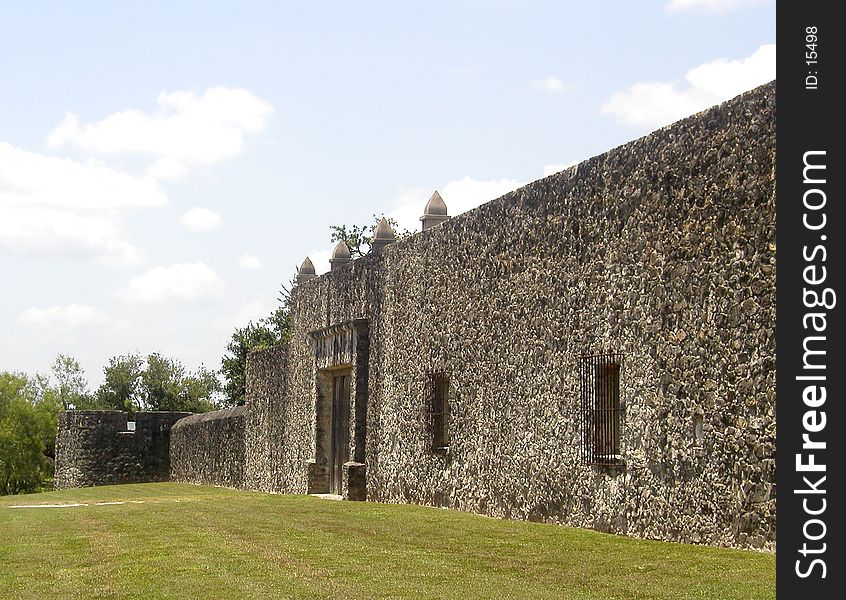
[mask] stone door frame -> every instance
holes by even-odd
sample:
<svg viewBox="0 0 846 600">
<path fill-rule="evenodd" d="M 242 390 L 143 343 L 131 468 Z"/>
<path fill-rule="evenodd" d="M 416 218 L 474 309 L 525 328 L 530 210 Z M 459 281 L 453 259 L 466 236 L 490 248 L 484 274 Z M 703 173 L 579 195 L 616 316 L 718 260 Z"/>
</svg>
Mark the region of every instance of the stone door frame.
<svg viewBox="0 0 846 600">
<path fill-rule="evenodd" d="M 310 333 L 314 343 L 315 412 L 314 417 L 314 458 L 307 460 L 307 471 L 308 493 L 339 493 L 345 499 L 366 500 L 365 451 L 369 368 L 369 319 L 356 319 L 327 327 Z M 340 486 L 336 485 L 336 475 L 330 472 L 333 466 L 332 433 L 333 379 L 340 375 L 347 375 L 349 379 L 348 417 L 349 427 L 347 461 L 342 465 Z"/>
</svg>

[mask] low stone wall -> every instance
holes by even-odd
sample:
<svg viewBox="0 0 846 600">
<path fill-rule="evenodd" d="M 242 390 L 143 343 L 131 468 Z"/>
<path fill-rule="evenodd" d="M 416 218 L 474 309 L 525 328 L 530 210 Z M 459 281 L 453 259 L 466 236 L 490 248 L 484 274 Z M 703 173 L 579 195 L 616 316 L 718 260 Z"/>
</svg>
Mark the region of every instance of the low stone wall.
<svg viewBox="0 0 846 600">
<path fill-rule="evenodd" d="M 279 417 L 285 392 L 285 361 L 287 346 L 280 345 L 266 349 L 253 351 L 248 355 L 246 367 L 247 385 L 245 405 L 226 410 L 195 415 L 180 422 L 173 430 L 170 449 L 173 481 L 277 492 L 276 473 L 282 446 L 283 419 Z"/>
<path fill-rule="evenodd" d="M 171 427 L 179 420 L 191 414 L 183 412 L 140 412 L 135 415 L 135 431 L 128 430 L 128 414 L 121 411 L 67 411 L 60 414 L 58 419 L 54 487 L 60 489 L 97 485 L 165 481 L 169 480 L 170 472 L 169 449 Z"/>
<path fill-rule="evenodd" d="M 172 430 L 170 444 L 171 480 L 180 482 L 238 488 L 245 488 L 245 425 L 247 417 L 247 405 L 225 410 L 193 415 L 180 421 Z"/>
</svg>

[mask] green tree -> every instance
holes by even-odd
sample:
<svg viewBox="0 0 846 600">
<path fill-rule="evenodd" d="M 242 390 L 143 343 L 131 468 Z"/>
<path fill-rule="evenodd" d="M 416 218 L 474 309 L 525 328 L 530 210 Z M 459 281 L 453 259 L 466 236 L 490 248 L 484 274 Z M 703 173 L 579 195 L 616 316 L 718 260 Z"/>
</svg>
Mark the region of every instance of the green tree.
<svg viewBox="0 0 846 600">
<path fill-rule="evenodd" d="M 334 243 L 340 241 L 344 241 L 349 248 L 353 259 L 366 255 L 369 251 L 374 234 L 379 223 L 384 215 L 378 216 L 373 214 L 373 223 L 369 225 L 334 225 L 330 226 L 331 235 L 329 240 Z M 402 241 L 414 233 L 407 230 L 398 231 L 398 223 L 395 219 L 387 217 L 388 223 L 394 231 L 397 241 Z"/>
<path fill-rule="evenodd" d="M 277 299 L 280 304 L 271 314 L 255 323 L 249 322 L 245 327 L 236 329 L 226 347 L 226 353 L 222 358 L 220 372 L 225 381 L 223 388 L 223 404 L 230 406 L 242 405 L 245 401 L 246 385 L 246 360 L 250 351 L 266 348 L 288 341 L 290 334 L 290 321 L 291 293 L 296 279 L 292 279 L 286 284 L 282 285 Z"/>
<path fill-rule="evenodd" d="M 222 385 L 215 372 L 201 365 L 197 370 L 184 378 L 182 384 L 180 409 L 192 412 L 205 412 L 216 409 L 220 401 L 219 397 L 222 391 Z"/>
<path fill-rule="evenodd" d="M 269 347 L 282 341 L 280 334 L 276 329 L 276 324 L 265 318 L 256 323 L 250 322 L 244 327 L 236 329 L 226 347 L 227 352 L 221 360 L 221 373 L 225 380 L 223 388 L 225 404 L 231 406 L 244 404 L 246 388 L 246 362 L 248 353 L 253 350 Z"/>
<path fill-rule="evenodd" d="M 158 353 L 154 353 L 147 356 L 145 368 L 141 371 L 140 384 L 140 397 L 143 408 L 148 410 L 165 411 L 177 410 L 180 400 L 181 385 L 185 374 L 185 368 L 176 360 L 165 357 Z"/>
<path fill-rule="evenodd" d="M 51 479 L 53 466 L 52 451 L 56 433 L 56 418 L 61 407 L 57 393 L 46 386 L 47 379 L 41 375 L 31 379 L 22 374 L 2 372 L 0 376 L 0 494 L 11 494 L 37 491 Z"/>
<path fill-rule="evenodd" d="M 141 397 L 144 408 L 150 410 L 169 411 L 205 412 L 216 409 L 217 396 L 221 389 L 221 385 L 214 372 L 201 365 L 194 373 L 187 374 L 183 365 L 177 360 L 165 357 L 157 353 L 147 356 L 147 364 L 141 375 Z"/>
<path fill-rule="evenodd" d="M 75 409 L 79 410 L 107 408 L 98 404 L 88 388 L 88 381 L 80 364 L 75 358 L 62 354 L 58 354 L 51 367 L 52 374 L 57 383 L 55 390 L 56 395 L 64 410 Z"/>
<path fill-rule="evenodd" d="M 125 411 L 132 415 L 141 408 L 141 378 L 145 362 L 139 354 L 135 353 L 110 358 L 109 363 L 104 369 L 104 380 L 96 393 L 96 400 L 108 409 Z"/>
</svg>

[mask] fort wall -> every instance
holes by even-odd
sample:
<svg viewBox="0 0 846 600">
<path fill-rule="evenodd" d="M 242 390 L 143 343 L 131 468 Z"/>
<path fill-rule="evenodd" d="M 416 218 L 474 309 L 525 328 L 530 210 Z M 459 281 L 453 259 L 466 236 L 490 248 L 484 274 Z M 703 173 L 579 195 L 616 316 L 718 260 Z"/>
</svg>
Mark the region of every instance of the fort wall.
<svg viewBox="0 0 846 600">
<path fill-rule="evenodd" d="M 775 85 L 770 84 L 509 194 L 295 288 L 288 372 L 288 410 L 317 416 L 320 369 L 315 368 L 315 331 L 356 319 L 369 320 L 369 393 L 366 414 L 366 495 L 369 500 L 446 506 L 495 516 L 556 522 L 643 537 L 745 547 L 775 547 L 775 217 L 774 213 Z M 610 351 L 624 354 L 620 391 L 623 411 L 619 469 L 584 465 L 579 356 Z M 450 380 L 449 452 L 432 452 L 427 410 L 429 374 L 444 373 Z M 301 475 L 280 475 L 281 491 L 302 491 Z M 314 426 L 309 439 L 292 440 L 300 454 L 318 445 Z"/>
<path fill-rule="evenodd" d="M 60 414 L 58 419 L 54 484 L 56 489 L 127 483 L 168 481 L 170 477 L 170 467 L 169 448 L 171 427 L 180 419 L 192 413 L 181 412 L 140 412 L 135 415 L 134 430 L 128 430 L 128 414 L 122 411 L 67 411 Z"/>
<path fill-rule="evenodd" d="M 172 430 L 170 450 L 172 475 L 173 481 L 219 486 L 243 489 L 247 487 L 245 477 L 245 434 L 247 418 L 247 406 L 240 406 L 225 410 L 196 414 L 181 420 Z"/>
<path fill-rule="evenodd" d="M 333 397 L 345 389 L 341 493 L 345 498 L 449 507 L 493 516 L 553 522 L 648 538 L 774 550 L 775 542 L 775 83 L 771 83 L 467 212 L 298 285 L 293 292 L 290 346 L 250 356 L 250 399 L 245 410 L 208 418 L 232 422 L 233 434 L 196 435 L 200 417 L 187 419 L 173 430 L 175 479 L 200 483 L 214 482 L 219 470 L 200 461 L 207 451 L 227 475 L 221 484 L 291 493 L 326 492 L 338 482 Z M 600 381 L 586 376 L 585 355 L 619 355 L 618 388 L 599 394 L 614 399 L 615 427 L 609 439 L 591 431 L 600 418 L 585 408 Z M 433 412 L 433 385 L 444 381 L 448 420 Z M 613 446 L 600 461 L 586 459 L 586 449 L 600 438 Z M 245 456 L 240 480 L 236 465 L 214 455 L 226 448 L 226 456 Z M 245 423 L 246 451 L 236 436 L 239 418 Z M 175 455 L 195 457 L 190 468 Z"/>
</svg>

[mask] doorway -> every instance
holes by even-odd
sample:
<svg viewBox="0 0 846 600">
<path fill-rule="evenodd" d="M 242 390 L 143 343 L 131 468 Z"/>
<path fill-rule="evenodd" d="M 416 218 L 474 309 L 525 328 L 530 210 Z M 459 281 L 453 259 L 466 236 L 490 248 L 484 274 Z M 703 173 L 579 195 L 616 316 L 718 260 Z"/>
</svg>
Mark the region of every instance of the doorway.
<svg viewBox="0 0 846 600">
<path fill-rule="evenodd" d="M 343 466 L 349 459 L 350 393 L 350 374 L 348 372 L 341 374 L 333 374 L 332 379 L 331 416 L 331 431 L 329 455 L 329 480 L 330 494 L 342 495 Z"/>
</svg>

